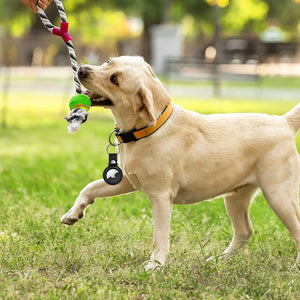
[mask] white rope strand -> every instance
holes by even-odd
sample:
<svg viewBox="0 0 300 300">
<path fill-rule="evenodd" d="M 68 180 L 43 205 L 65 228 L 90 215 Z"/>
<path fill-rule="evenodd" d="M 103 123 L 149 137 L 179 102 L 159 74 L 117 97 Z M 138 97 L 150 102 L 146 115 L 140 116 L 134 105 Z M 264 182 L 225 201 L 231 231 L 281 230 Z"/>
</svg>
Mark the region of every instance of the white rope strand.
<svg viewBox="0 0 300 300">
<path fill-rule="evenodd" d="M 49 20 L 45 13 L 44 14 L 44 10 L 40 7 L 38 5 L 38 14 L 42 22 L 46 29 L 50 31 L 52 33 L 54 26 Z"/>
<path fill-rule="evenodd" d="M 71 60 L 71 65 L 73 73 L 74 81 L 76 89 L 76 93 L 80 94 L 81 92 L 82 94 L 81 85 L 81 84 L 78 78 L 77 72 L 78 70 L 78 65 L 74 48 L 72 41 L 71 40 L 67 42 L 66 43 L 69 52 L 70 62 Z"/>
<path fill-rule="evenodd" d="M 67 22 L 67 18 L 63 4 L 61 0 L 54 0 L 54 2 L 55 2 L 58 9 L 59 14 L 61 18 L 62 23 L 63 22 Z"/>
<path fill-rule="evenodd" d="M 82 92 L 81 88 L 81 84 L 77 77 L 78 65 L 74 48 L 71 38 L 69 40 L 65 42 L 67 46 L 71 63 L 76 91 L 76 93 L 80 94 Z M 38 6 L 38 14 L 42 22 L 46 29 L 53 33 L 53 31 L 55 27 L 50 21 L 42 8 Z M 61 22 L 66 23 L 67 23 L 67 18 L 62 1 L 60 0 L 54 0 L 54 1 L 56 5 L 60 16 Z"/>
</svg>

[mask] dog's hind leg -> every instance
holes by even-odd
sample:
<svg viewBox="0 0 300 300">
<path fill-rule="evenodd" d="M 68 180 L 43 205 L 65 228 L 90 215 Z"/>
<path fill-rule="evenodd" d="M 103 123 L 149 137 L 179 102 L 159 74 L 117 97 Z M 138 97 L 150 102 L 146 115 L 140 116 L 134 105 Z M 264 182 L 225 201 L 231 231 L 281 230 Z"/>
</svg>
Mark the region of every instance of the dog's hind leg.
<svg viewBox="0 0 300 300">
<path fill-rule="evenodd" d="M 232 223 L 234 232 L 232 241 L 227 249 L 223 253 L 221 257 L 225 258 L 236 253 L 239 249 L 243 247 L 251 236 L 253 231 L 251 222 L 248 211 L 251 200 L 253 196 L 257 190 L 257 186 L 252 185 L 248 185 L 237 190 L 228 195 L 224 198 L 225 202 L 225 206 Z"/>
<path fill-rule="evenodd" d="M 224 199 L 227 212 L 232 222 L 234 232 L 232 240 L 228 248 L 219 256 L 214 256 L 207 259 L 208 261 L 216 259 L 216 258 L 225 259 L 233 255 L 241 248 L 245 245 L 247 241 L 251 236 L 253 231 L 251 222 L 248 211 L 251 200 L 256 191 L 257 191 L 258 187 L 254 185 L 248 185 L 238 189 L 230 194 L 226 195 Z"/>
<path fill-rule="evenodd" d="M 222 253 L 225 257 L 233 254 L 245 245 L 247 241 L 251 236 L 253 231 L 251 222 L 248 211 L 252 197 L 258 189 L 257 186 L 252 185 L 248 185 L 237 190 L 224 198 L 225 202 L 225 206 L 232 223 L 234 232 L 232 241 L 227 249 Z"/>
<path fill-rule="evenodd" d="M 289 231 L 294 239 L 297 247 L 298 253 L 297 261 L 295 266 L 300 263 L 300 218 L 299 197 L 300 165 L 297 153 L 290 155 L 282 163 L 277 159 L 278 164 L 270 168 L 260 176 L 261 188 L 268 203 L 271 208 Z"/>
<path fill-rule="evenodd" d="M 291 186 L 288 182 L 282 182 L 280 186 L 278 186 L 277 190 L 271 189 L 272 190 L 264 189 L 263 192 L 268 203 L 271 208 L 289 231 L 293 237 L 295 241 L 298 251 L 298 255 L 295 267 L 300 264 L 300 211 L 298 203 L 298 185 Z"/>
</svg>

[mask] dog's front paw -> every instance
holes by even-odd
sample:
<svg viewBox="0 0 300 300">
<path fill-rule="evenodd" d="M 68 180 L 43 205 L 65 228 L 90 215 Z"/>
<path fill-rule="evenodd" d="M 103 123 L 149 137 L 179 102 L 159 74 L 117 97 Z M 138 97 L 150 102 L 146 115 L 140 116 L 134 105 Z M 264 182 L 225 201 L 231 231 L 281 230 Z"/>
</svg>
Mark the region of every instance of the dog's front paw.
<svg viewBox="0 0 300 300">
<path fill-rule="evenodd" d="M 164 266 L 165 264 L 155 260 L 154 261 L 150 261 L 146 264 L 144 268 L 146 272 L 151 271 L 157 270 L 158 269 Z"/>
<path fill-rule="evenodd" d="M 223 253 L 223 254 L 212 256 L 206 259 L 206 262 L 213 262 L 217 263 L 219 261 L 224 261 L 231 257 L 231 255 Z"/>
<path fill-rule="evenodd" d="M 85 214 L 81 213 L 77 216 L 74 214 L 72 210 L 69 211 L 69 212 L 62 216 L 60 222 L 61 220 L 61 224 L 67 225 L 69 226 L 74 225 L 77 221 L 78 223 L 78 220 L 82 218 L 84 215 Z"/>
</svg>

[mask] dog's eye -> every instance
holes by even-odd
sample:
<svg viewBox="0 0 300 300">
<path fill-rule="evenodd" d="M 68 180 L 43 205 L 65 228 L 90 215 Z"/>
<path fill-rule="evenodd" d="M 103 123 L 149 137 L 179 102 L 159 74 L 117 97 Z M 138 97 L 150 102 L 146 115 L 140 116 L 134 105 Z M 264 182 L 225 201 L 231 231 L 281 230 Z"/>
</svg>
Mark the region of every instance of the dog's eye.
<svg viewBox="0 0 300 300">
<path fill-rule="evenodd" d="M 106 62 L 108 65 L 111 61 L 111 59 L 108 59 Z"/>
<path fill-rule="evenodd" d="M 113 82 L 113 84 L 118 86 L 118 79 L 116 75 L 111 75 L 110 80 L 112 84 Z"/>
</svg>

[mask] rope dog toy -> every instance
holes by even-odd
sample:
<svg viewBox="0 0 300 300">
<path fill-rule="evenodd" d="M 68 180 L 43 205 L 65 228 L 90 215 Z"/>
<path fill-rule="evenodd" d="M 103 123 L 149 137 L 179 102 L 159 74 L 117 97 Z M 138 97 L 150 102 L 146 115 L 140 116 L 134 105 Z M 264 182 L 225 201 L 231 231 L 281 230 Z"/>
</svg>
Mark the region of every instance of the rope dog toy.
<svg viewBox="0 0 300 300">
<path fill-rule="evenodd" d="M 54 0 L 57 7 L 58 12 L 60 16 L 61 22 L 60 27 L 55 27 L 50 21 L 42 8 L 38 5 L 38 14 L 42 22 L 46 29 L 50 31 L 53 35 L 61 36 L 66 44 L 68 50 L 72 68 L 73 74 L 76 93 L 70 100 L 69 103 L 70 110 L 69 116 L 65 118 L 69 124 L 68 129 L 70 133 L 75 133 L 80 127 L 80 125 L 86 121 L 88 116 L 88 111 L 91 106 L 91 101 L 87 95 L 82 94 L 81 84 L 79 80 L 77 75 L 78 65 L 74 48 L 72 41 L 72 38 L 68 31 L 69 24 L 68 24 L 65 10 L 63 4 L 61 0 Z"/>
<path fill-rule="evenodd" d="M 78 65 L 71 37 L 68 31 L 68 24 L 65 11 L 61 0 L 54 0 L 58 10 L 61 20 L 60 28 L 56 27 L 50 22 L 43 9 L 38 6 L 38 13 L 41 20 L 44 25 L 52 34 L 61 36 L 66 44 L 69 52 L 76 90 L 76 94 L 70 99 L 69 103 L 70 111 L 69 116 L 65 118 L 69 122 L 68 128 L 69 132 L 73 133 L 77 131 L 82 123 L 84 123 L 87 119 L 88 111 L 91 106 L 91 99 L 86 95 L 82 95 L 81 84 L 77 76 Z M 119 142 L 116 144 L 111 142 L 111 137 L 114 129 L 109 138 L 109 144 L 106 151 L 109 156 L 109 166 L 103 171 L 103 177 L 105 182 L 110 185 L 115 185 L 121 182 L 123 176 L 123 172 L 118 166 L 118 162 L 117 155 L 119 154 Z M 110 146 L 117 147 L 118 153 L 109 153 L 108 150 Z"/>
</svg>

